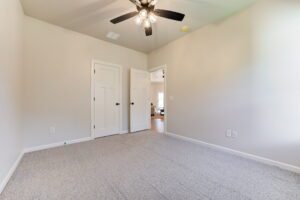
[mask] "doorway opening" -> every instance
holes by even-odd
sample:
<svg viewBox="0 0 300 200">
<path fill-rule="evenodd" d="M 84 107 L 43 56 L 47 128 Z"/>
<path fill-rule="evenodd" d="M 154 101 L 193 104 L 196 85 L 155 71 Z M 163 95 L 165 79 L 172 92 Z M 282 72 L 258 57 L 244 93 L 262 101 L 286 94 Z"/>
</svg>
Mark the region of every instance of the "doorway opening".
<svg viewBox="0 0 300 200">
<path fill-rule="evenodd" d="M 160 67 L 150 71 L 150 79 L 151 83 L 150 88 L 151 110 L 151 130 L 155 132 L 162 133 L 164 133 L 166 128 L 166 90 L 165 86 L 166 80 L 166 68 L 164 67 Z"/>
</svg>

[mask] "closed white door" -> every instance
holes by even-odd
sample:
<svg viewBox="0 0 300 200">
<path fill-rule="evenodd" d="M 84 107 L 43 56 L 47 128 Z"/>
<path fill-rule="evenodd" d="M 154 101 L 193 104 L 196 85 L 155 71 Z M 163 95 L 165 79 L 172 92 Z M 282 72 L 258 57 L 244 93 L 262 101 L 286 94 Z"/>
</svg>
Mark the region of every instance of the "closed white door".
<svg viewBox="0 0 300 200">
<path fill-rule="evenodd" d="M 134 69 L 131 69 L 130 83 L 130 131 L 133 132 L 149 129 L 151 128 L 151 116 L 150 93 L 150 73 L 146 71 Z"/>
<path fill-rule="evenodd" d="M 121 89 L 120 85 L 121 77 L 121 72 L 120 67 L 107 65 L 106 64 L 94 63 L 94 79 L 93 77 L 94 84 L 94 100 L 93 98 L 94 104 L 94 137 L 101 137 L 120 133 L 121 127 L 120 119 L 121 117 L 121 101 L 120 103 L 121 95 Z"/>
</svg>

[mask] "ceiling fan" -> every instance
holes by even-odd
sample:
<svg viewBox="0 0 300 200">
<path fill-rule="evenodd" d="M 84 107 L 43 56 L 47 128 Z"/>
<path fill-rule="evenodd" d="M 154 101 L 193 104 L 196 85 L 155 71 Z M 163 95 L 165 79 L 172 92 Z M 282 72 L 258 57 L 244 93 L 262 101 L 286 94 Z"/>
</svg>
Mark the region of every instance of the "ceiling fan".
<svg viewBox="0 0 300 200">
<path fill-rule="evenodd" d="M 155 6 L 157 2 L 157 0 L 130 0 L 132 3 L 136 5 L 137 9 L 137 11 L 131 12 L 123 15 L 111 20 L 111 23 L 116 24 L 131 18 L 137 16 L 136 21 L 137 24 L 139 25 L 143 24 L 145 31 L 146 36 L 148 36 L 152 35 L 152 23 L 155 23 L 157 19 L 156 20 L 156 16 L 163 17 L 169 19 L 178 21 L 182 21 L 183 20 L 185 16 L 184 14 L 172 11 L 160 9 L 155 9 Z"/>
</svg>

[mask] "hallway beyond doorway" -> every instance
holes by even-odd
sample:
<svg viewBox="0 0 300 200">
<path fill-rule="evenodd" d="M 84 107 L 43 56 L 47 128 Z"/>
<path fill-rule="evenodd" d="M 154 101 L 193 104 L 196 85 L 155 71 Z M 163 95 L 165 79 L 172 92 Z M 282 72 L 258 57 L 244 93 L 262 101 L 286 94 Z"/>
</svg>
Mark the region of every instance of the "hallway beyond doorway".
<svg viewBox="0 0 300 200">
<path fill-rule="evenodd" d="M 165 87 L 166 81 L 165 83 L 166 73 L 166 69 L 165 67 L 161 67 L 157 69 L 152 71 L 151 71 L 150 75 L 151 85 L 151 96 L 150 94 L 151 100 L 151 130 L 156 131 L 154 132 L 164 133 L 165 131 L 165 91 L 166 93 Z"/>
<path fill-rule="evenodd" d="M 151 118 L 151 130 L 152 130 L 159 133 L 164 133 L 164 128 L 165 124 L 164 120 L 164 116 L 157 115 L 152 117 Z"/>
</svg>

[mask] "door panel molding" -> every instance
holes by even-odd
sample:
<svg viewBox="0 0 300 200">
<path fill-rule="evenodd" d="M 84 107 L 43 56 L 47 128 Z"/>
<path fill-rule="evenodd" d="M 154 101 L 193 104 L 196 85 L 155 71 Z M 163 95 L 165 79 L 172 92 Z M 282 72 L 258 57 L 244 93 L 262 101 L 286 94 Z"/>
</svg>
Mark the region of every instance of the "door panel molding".
<svg viewBox="0 0 300 200">
<path fill-rule="evenodd" d="M 103 65 L 109 67 L 118 68 L 120 73 L 119 80 L 119 105 L 118 105 L 120 109 L 119 110 L 119 134 L 123 133 L 122 132 L 123 123 L 123 114 L 122 116 L 123 110 L 123 93 L 122 82 L 123 70 L 122 66 L 115 64 L 110 63 L 97 60 L 93 59 L 91 63 L 91 136 L 92 138 L 96 138 L 95 131 L 95 66 L 96 64 Z"/>
<path fill-rule="evenodd" d="M 151 127 L 151 123 L 150 90 L 150 74 L 147 70 L 143 70 L 132 68 L 131 67 L 130 74 L 130 130 L 131 132 L 135 132 L 150 129 Z"/>
</svg>

